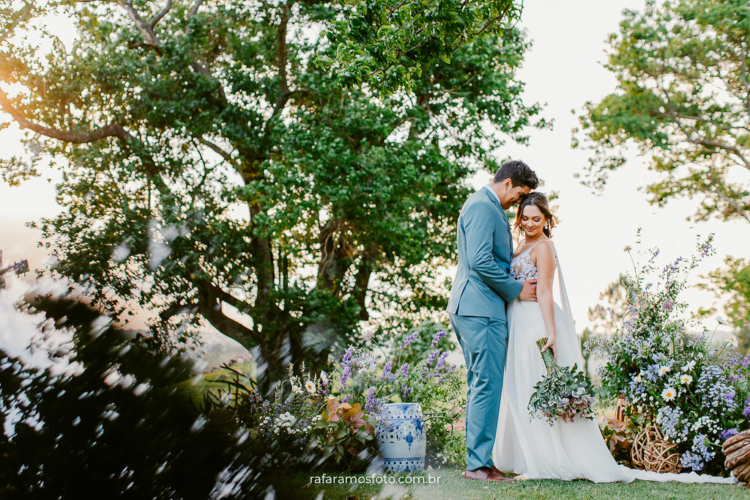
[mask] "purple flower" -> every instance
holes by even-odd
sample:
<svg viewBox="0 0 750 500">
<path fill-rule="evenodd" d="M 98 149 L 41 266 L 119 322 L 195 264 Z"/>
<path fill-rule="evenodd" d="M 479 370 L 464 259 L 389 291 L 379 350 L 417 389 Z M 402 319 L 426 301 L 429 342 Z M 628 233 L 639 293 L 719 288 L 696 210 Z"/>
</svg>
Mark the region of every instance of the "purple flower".
<svg viewBox="0 0 750 500">
<path fill-rule="evenodd" d="M 434 351 L 430 356 L 427 361 L 425 366 L 429 366 L 433 363 L 440 353 L 440 351 Z"/>
<path fill-rule="evenodd" d="M 442 353 L 439 360 L 435 367 L 435 371 L 439 371 L 444 365 L 447 357 L 449 353 L 447 351 Z"/>
<path fill-rule="evenodd" d="M 408 378 L 408 367 L 409 369 L 408 363 L 404 363 L 400 368 L 400 372 L 402 373 L 405 378 Z"/>
<path fill-rule="evenodd" d="M 344 356 L 341 363 L 342 365 L 347 364 L 349 363 L 352 355 L 354 351 L 354 347 L 349 347 Z"/>
<path fill-rule="evenodd" d="M 437 333 L 433 339 L 432 344 L 432 346 L 436 346 L 440 339 L 446 336 L 447 334 L 446 332 L 442 331 L 438 332 Z"/>
<path fill-rule="evenodd" d="M 404 382 L 402 385 L 402 399 L 405 399 L 407 396 L 412 390 L 410 387 L 406 386 L 406 385 Z"/>
<path fill-rule="evenodd" d="M 364 408 L 366 412 L 371 413 L 376 413 L 380 410 L 381 402 L 378 398 L 375 398 L 375 387 L 370 387 L 366 395 L 366 400 Z"/>
<path fill-rule="evenodd" d="M 440 377 L 438 380 L 438 384 L 442 383 L 445 377 L 449 375 L 452 371 L 454 371 L 457 367 L 456 365 L 450 364 L 446 370 Z"/>
<path fill-rule="evenodd" d="M 673 310 L 673 304 L 672 302 L 667 300 L 668 301 L 663 302 L 662 307 L 665 311 L 669 311 L 668 312 Z"/>
<path fill-rule="evenodd" d="M 721 437 L 724 441 L 725 440 L 734 435 L 738 434 L 740 432 L 735 428 L 731 428 L 725 430 L 721 432 Z"/>
<path fill-rule="evenodd" d="M 415 331 L 407 337 L 407 338 L 404 342 L 403 347 L 402 345 L 401 349 L 405 349 L 408 345 L 416 339 L 418 335 L 418 331 Z"/>
<path fill-rule="evenodd" d="M 392 366 L 392 361 L 390 360 L 385 364 L 382 375 L 380 376 L 379 380 L 385 380 L 389 382 L 393 382 L 395 380 L 395 376 L 396 375 L 391 372 Z"/>
<path fill-rule="evenodd" d="M 344 366 L 344 369 L 340 380 L 342 388 L 346 388 L 346 385 L 349 378 L 351 374 L 352 369 L 350 365 L 349 366 L 348 364 Z"/>
</svg>

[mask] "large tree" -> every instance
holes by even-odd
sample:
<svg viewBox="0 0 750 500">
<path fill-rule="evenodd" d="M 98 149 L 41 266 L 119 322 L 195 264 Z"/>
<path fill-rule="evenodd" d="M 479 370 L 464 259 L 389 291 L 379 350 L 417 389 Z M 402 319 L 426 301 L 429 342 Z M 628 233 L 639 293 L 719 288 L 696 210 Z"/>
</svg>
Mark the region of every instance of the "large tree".
<svg viewBox="0 0 750 500">
<path fill-rule="evenodd" d="M 374 92 L 362 72 L 359 87 L 343 87 L 335 70 L 357 65 L 331 41 L 371 3 L 317 1 L 268 2 L 261 0 L 203 1 L 67 1 L 42 8 L 30 3 L 4 7 L 0 55 L 0 107 L 28 132 L 29 156 L 2 162 L 5 180 L 14 184 L 36 173 L 36 163 L 49 157 L 64 173 L 57 187 L 62 214 L 39 225 L 58 262 L 55 270 L 89 286 L 94 299 L 114 313 L 123 313 L 123 300 L 156 313 L 149 326 L 158 341 L 178 340 L 203 320 L 249 348 L 258 347 L 270 380 L 283 375 L 286 362 L 307 359 L 319 367 L 336 341 L 357 342 L 360 321 L 369 319 L 382 332 L 407 328 L 445 306 L 446 288 L 438 267 L 455 260 L 453 229 L 462 202 L 469 193 L 466 176 L 484 167 L 494 168 L 497 149 L 507 137 L 523 142 L 526 126 L 546 124 L 535 119 L 539 108 L 521 103 L 522 84 L 514 77 L 527 45 L 517 29 L 483 28 L 489 20 L 476 15 L 464 24 L 466 39 L 436 48 L 434 37 L 396 56 L 404 68 L 401 90 L 394 90 L 394 80 L 382 81 L 392 93 Z M 40 29 L 35 19 L 56 9 L 76 21 L 79 35 L 69 52 L 58 42 L 45 57 L 25 42 L 21 29 Z M 444 34 L 461 26 L 436 26 L 429 7 L 412 19 Z M 402 13 L 393 29 L 412 34 L 413 27 Z M 381 37 L 363 41 L 364 50 L 377 52 Z M 388 76 L 393 57 L 379 61 Z"/>
<path fill-rule="evenodd" d="M 611 35 L 607 67 L 617 79 L 617 89 L 597 103 L 588 103 L 574 145 L 593 148 L 592 158 L 584 176 L 584 182 L 600 189 L 606 184 L 609 172 L 622 168 L 625 163 L 625 148 L 634 144 L 641 154 L 651 158 L 650 168 L 662 175 L 646 188 L 651 202 L 660 206 L 677 197 L 698 198 L 697 219 L 702 220 L 715 216 L 723 220 L 740 218 L 750 223 L 750 20 L 750 6 L 746 0 L 678 0 L 673 2 L 648 1 L 643 12 L 625 10 L 619 33 Z"/>
<path fill-rule="evenodd" d="M 750 260 L 728 256 L 725 260 L 726 268 L 714 270 L 707 276 L 712 282 L 702 288 L 714 291 L 718 298 L 726 298 L 724 309 L 727 315 L 728 323 L 738 330 L 739 347 L 742 352 L 746 353 L 750 352 Z M 713 313 L 715 308 L 709 308 L 701 311 L 701 313 Z"/>
</svg>

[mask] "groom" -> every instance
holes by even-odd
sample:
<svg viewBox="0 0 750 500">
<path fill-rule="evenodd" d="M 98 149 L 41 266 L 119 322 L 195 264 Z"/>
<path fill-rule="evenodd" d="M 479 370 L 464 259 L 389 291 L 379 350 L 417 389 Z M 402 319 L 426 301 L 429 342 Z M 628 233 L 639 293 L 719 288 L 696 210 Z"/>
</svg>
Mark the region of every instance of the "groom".
<svg viewBox="0 0 750 500">
<path fill-rule="evenodd" d="M 457 336 L 466 360 L 468 386 L 466 415 L 467 467 L 464 478 L 497 481 L 511 481 L 493 466 L 492 453 L 498 421 L 508 337 L 506 318 L 506 303 L 518 299 L 536 302 L 535 280 L 518 283 L 509 274 L 513 248 L 510 225 L 504 210 L 516 204 L 527 194 L 538 186 L 537 176 L 524 162 L 516 160 L 505 162 L 497 172 L 492 182 L 475 193 L 463 204 L 458 221 L 458 267 L 447 309 L 452 327 Z"/>
</svg>

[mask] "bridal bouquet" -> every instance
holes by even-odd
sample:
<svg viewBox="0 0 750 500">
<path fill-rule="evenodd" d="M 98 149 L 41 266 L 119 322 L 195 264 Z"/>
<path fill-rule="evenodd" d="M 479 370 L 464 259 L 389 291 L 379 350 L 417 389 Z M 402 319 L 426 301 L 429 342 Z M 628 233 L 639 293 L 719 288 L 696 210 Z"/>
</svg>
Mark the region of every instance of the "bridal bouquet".
<svg viewBox="0 0 750 500">
<path fill-rule="evenodd" d="M 550 348 L 541 353 L 548 373 L 534 386 L 535 391 L 531 396 L 528 406 L 531 417 L 540 416 L 545 418 L 551 426 L 556 420 L 561 419 L 566 422 L 572 422 L 575 417 L 584 418 L 593 418 L 593 405 L 595 401 L 590 383 L 574 363 L 573 367 L 558 366 Z M 548 341 L 547 337 L 537 340 L 536 344 L 541 351 Z"/>
</svg>

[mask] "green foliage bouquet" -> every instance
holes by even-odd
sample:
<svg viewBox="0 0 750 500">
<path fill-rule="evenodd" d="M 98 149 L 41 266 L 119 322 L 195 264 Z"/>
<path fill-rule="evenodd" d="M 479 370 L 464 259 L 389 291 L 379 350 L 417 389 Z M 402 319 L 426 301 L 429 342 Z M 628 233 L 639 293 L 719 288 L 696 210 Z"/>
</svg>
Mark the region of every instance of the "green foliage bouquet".
<svg viewBox="0 0 750 500">
<path fill-rule="evenodd" d="M 558 420 L 571 423 L 575 418 L 593 418 L 592 408 L 595 401 L 590 383 L 583 373 L 575 363 L 572 367 L 558 366 L 550 349 L 541 352 L 548 373 L 534 386 L 535 391 L 531 396 L 528 407 L 531 416 L 543 416 L 551 426 Z M 535 341 L 541 351 L 548 341 L 546 337 Z"/>
</svg>

